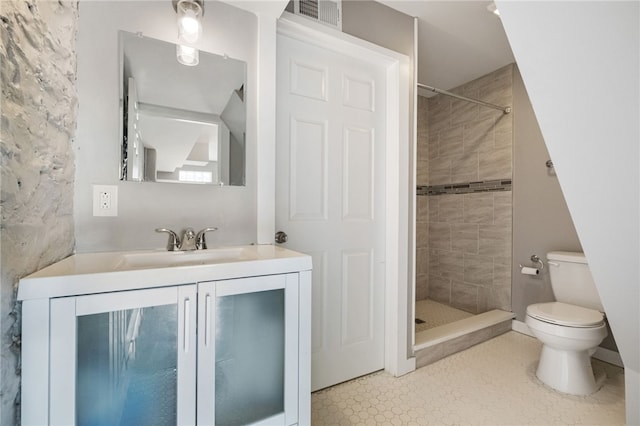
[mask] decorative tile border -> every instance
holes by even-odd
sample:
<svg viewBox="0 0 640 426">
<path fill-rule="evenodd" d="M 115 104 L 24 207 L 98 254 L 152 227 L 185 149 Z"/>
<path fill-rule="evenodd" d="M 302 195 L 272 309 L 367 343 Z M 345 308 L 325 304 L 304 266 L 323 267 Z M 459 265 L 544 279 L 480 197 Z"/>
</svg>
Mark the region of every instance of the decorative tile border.
<svg viewBox="0 0 640 426">
<path fill-rule="evenodd" d="M 498 180 L 477 181 L 473 182 L 451 184 L 422 186 L 417 186 L 417 195 L 426 195 L 430 196 L 434 195 L 451 194 L 461 194 L 481 192 L 504 191 L 510 191 L 512 188 L 512 179 L 496 179 Z"/>
</svg>

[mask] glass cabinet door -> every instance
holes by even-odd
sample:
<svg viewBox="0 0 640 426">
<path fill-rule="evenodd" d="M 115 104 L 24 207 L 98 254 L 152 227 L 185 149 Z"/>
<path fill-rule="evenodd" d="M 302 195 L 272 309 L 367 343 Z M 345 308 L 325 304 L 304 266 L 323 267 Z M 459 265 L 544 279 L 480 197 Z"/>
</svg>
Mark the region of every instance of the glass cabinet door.
<svg viewBox="0 0 640 426">
<path fill-rule="evenodd" d="M 52 365 L 62 366 L 51 371 L 51 424 L 101 425 L 170 425 L 195 423 L 196 303 L 196 285 L 183 286 L 53 299 L 51 305 Z"/>
<path fill-rule="evenodd" d="M 272 424 L 292 424 L 297 422 L 297 383 L 298 355 L 297 318 L 298 300 L 297 274 L 291 274 L 199 283 L 199 302 L 198 411 L 198 424 L 238 425 L 267 423 Z"/>
</svg>

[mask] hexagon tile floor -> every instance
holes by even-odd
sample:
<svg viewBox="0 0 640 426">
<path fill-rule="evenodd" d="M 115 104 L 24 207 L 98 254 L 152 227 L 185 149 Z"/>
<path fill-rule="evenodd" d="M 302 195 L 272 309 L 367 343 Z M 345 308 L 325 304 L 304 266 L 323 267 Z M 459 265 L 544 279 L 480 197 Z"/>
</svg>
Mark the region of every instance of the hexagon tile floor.
<svg viewBox="0 0 640 426">
<path fill-rule="evenodd" d="M 603 387 L 593 395 L 583 397 L 561 394 L 543 385 L 534 375 L 540 348 L 540 343 L 534 338 L 512 331 L 453 355 L 401 377 L 395 378 L 385 372 L 378 372 L 312 394 L 312 426 L 330 425 L 491 425 L 624 425 L 625 418 L 623 369 L 597 360 L 593 361 L 594 371 L 606 370 L 607 378 Z"/>
</svg>

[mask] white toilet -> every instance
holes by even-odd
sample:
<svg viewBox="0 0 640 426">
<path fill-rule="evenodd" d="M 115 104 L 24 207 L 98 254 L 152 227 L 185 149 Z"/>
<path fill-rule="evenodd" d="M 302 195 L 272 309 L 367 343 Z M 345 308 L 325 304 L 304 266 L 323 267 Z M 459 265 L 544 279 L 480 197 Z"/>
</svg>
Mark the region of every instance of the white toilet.
<svg viewBox="0 0 640 426">
<path fill-rule="evenodd" d="M 578 395 L 588 395 L 598 390 L 604 380 L 604 375 L 596 380 L 591 367 L 591 355 L 606 336 L 607 332 L 603 314 L 604 310 L 584 254 L 580 253 L 555 251 L 547 254 L 551 283 L 556 302 L 534 304 L 527 307 L 526 323 L 535 337 L 543 343 L 541 355 L 536 374 L 539 379 L 547 385 L 563 393 Z"/>
</svg>

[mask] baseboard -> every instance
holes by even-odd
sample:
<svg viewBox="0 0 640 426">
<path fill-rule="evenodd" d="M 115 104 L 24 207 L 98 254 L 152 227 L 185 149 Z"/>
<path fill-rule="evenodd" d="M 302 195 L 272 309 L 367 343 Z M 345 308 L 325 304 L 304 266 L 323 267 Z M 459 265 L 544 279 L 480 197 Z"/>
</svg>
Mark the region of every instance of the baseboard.
<svg viewBox="0 0 640 426">
<path fill-rule="evenodd" d="M 624 368 L 623 362 L 619 353 L 609 349 L 598 347 L 595 352 L 593 356 L 595 358 L 608 363 Z"/>
<path fill-rule="evenodd" d="M 512 330 L 529 336 L 534 337 L 529 328 L 527 324 L 521 321 L 515 319 L 513 320 L 512 321 Z"/>
<path fill-rule="evenodd" d="M 620 367 L 624 367 L 622 360 L 618 352 L 609 349 L 598 347 L 594 353 L 593 357 L 600 360 Z M 529 328 L 527 324 L 521 321 L 513 319 L 512 324 L 512 330 L 529 336 L 534 337 Z"/>
</svg>

